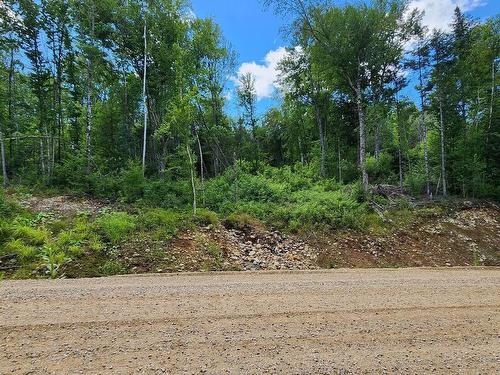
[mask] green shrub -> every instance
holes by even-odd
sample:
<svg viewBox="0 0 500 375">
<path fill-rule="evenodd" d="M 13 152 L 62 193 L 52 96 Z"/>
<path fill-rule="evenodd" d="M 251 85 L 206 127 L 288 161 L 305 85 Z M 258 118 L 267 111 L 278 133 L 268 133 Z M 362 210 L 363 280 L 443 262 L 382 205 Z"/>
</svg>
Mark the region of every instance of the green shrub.
<svg viewBox="0 0 500 375">
<path fill-rule="evenodd" d="M 90 177 L 90 193 L 97 197 L 104 198 L 112 199 L 116 199 L 119 197 L 120 187 L 120 181 L 116 173 L 104 174 L 99 171 L 95 171 Z"/>
<path fill-rule="evenodd" d="M 256 227 L 261 226 L 260 221 L 255 218 L 247 213 L 233 213 L 228 216 L 225 221 L 227 226 L 231 228 L 237 229 L 241 230 L 247 227 Z"/>
<path fill-rule="evenodd" d="M 425 192 L 426 184 L 426 180 L 425 173 L 416 171 L 412 171 L 406 175 L 404 183 L 405 187 L 410 191 L 412 195 L 420 195 Z"/>
<path fill-rule="evenodd" d="M 116 212 L 112 213 L 106 214 L 96 220 L 97 227 L 100 231 L 106 238 L 108 240 L 113 243 L 117 243 L 126 239 L 129 234 L 135 229 L 136 225 L 133 217 L 128 214 L 124 212 Z"/>
<path fill-rule="evenodd" d="M 197 212 L 195 219 L 196 222 L 201 225 L 207 225 L 218 226 L 219 224 L 219 219 L 216 213 L 212 211 L 205 209 L 198 209 Z"/>
<path fill-rule="evenodd" d="M 205 188 L 205 199 L 208 207 L 218 212 L 224 213 L 235 212 L 234 205 L 247 202 L 276 203 L 284 201 L 291 191 L 290 185 L 282 182 L 276 182 L 261 175 L 251 175 L 240 170 L 233 170 L 231 169 L 222 175 L 208 181 Z"/>
<path fill-rule="evenodd" d="M 39 255 L 38 251 L 36 247 L 25 245 L 21 240 L 17 239 L 18 240 L 12 240 L 4 244 L 3 247 L 2 253 L 7 254 L 16 254 L 23 263 L 29 262 L 35 260 Z"/>
<path fill-rule="evenodd" d="M 99 267 L 99 273 L 103 275 L 104 276 L 110 276 L 123 274 L 127 271 L 126 270 L 118 261 L 108 260 L 103 265 Z"/>
<path fill-rule="evenodd" d="M 138 221 L 141 228 L 146 231 L 155 231 L 159 236 L 171 238 L 176 234 L 180 228 L 184 226 L 185 216 L 179 212 L 165 209 L 150 209 L 143 212 L 140 216 Z"/>
<path fill-rule="evenodd" d="M 292 218 L 306 226 L 311 227 L 315 225 L 323 225 L 335 229 L 360 228 L 364 227 L 363 218 L 366 213 L 365 206 L 339 192 L 328 192 L 304 191 L 295 194 L 294 198 L 298 204 L 292 208 L 291 213 Z"/>
<path fill-rule="evenodd" d="M 143 200 L 145 204 L 155 207 L 168 208 L 183 208 L 189 205 L 192 199 L 191 194 L 191 186 L 189 181 L 180 181 L 159 180 L 146 183 L 144 189 L 144 196 Z"/>
<path fill-rule="evenodd" d="M 4 221 L 0 221 L 0 246 L 4 243 L 8 241 L 12 238 L 14 232 L 12 226 L 6 222 Z"/>
<path fill-rule="evenodd" d="M 141 165 L 132 163 L 128 165 L 128 167 L 122 170 L 120 178 L 121 184 L 121 196 L 124 201 L 129 203 L 134 202 L 142 198 L 144 193 L 145 181 L 143 170 Z"/>
<path fill-rule="evenodd" d="M 77 153 L 71 153 L 66 156 L 62 162 L 55 165 L 54 172 L 52 179 L 52 183 L 61 187 L 68 188 L 73 192 L 88 192 L 89 182 L 86 171 L 87 161 L 86 156 L 82 151 Z"/>
<path fill-rule="evenodd" d="M 29 245 L 39 246 L 43 245 L 48 241 L 49 235 L 47 231 L 42 229 L 38 229 L 23 225 L 17 225 L 13 227 L 14 231 L 14 237 L 21 240 L 25 243 Z"/>
<path fill-rule="evenodd" d="M 372 183 L 379 183 L 384 181 L 388 181 L 389 177 L 393 174 L 393 163 L 394 159 L 392 155 L 386 152 L 381 152 L 378 159 L 373 156 L 368 156 L 365 163 L 366 169 Z"/>
<path fill-rule="evenodd" d="M 0 191 L 0 218 L 10 218 L 17 212 L 18 208 L 16 204 L 15 204 L 5 197 L 3 191 Z"/>
<path fill-rule="evenodd" d="M 62 266 L 71 260 L 64 252 L 60 250 L 50 246 L 44 246 L 41 254 L 45 269 L 45 273 L 49 278 L 54 279 L 65 275 L 60 275 L 60 270 Z"/>
</svg>

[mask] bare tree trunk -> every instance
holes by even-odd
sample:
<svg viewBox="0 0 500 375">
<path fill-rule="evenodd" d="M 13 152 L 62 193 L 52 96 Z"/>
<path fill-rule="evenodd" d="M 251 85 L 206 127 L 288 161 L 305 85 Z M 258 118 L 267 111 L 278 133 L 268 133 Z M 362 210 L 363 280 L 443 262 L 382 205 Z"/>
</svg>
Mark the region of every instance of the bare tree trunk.
<svg viewBox="0 0 500 375">
<path fill-rule="evenodd" d="M 92 107 L 92 93 L 91 95 L 92 87 L 92 73 L 91 62 L 89 58 L 87 69 L 88 69 L 87 75 L 88 73 L 87 80 L 87 95 L 86 102 L 87 100 L 86 129 L 86 148 L 87 170 L 87 175 L 90 175 L 91 171 L 91 159 L 92 155 L 91 144 L 92 118 L 93 120 Z"/>
<path fill-rule="evenodd" d="M 196 135 L 198 147 L 200 158 L 200 171 L 201 185 L 202 199 L 202 203 L 205 204 L 204 191 L 204 162 L 203 153 L 199 136 L 198 137 L 198 134 Z"/>
<path fill-rule="evenodd" d="M 144 127 L 143 142 L 142 165 L 143 173 L 145 173 L 146 163 L 146 159 L 147 137 L 147 119 L 148 115 L 147 104 L 146 88 L 147 70 L 147 25 L 145 19 L 144 26 L 144 36 L 143 34 L 144 42 L 144 56 L 143 79 L 143 96 L 144 118 Z"/>
<path fill-rule="evenodd" d="M 45 172 L 44 155 L 44 151 L 43 138 L 40 138 L 40 160 L 42 173 L 42 177 L 44 176 Z"/>
<path fill-rule="evenodd" d="M 14 48 L 11 48 L 10 53 L 9 75 L 8 94 L 8 118 L 9 130 L 12 134 L 14 126 L 14 104 L 15 78 L 15 69 L 14 52 Z M 18 143 L 16 139 L 15 143 L 16 147 L 14 153 L 13 148 L 13 143 L 11 139 L 9 142 L 10 146 L 9 148 L 9 152 L 11 163 L 11 171 L 12 173 L 17 164 L 18 157 Z M 17 134 L 19 131 L 19 123 L 17 121 L 15 124 Z"/>
<path fill-rule="evenodd" d="M 318 126 L 320 141 L 320 176 L 324 178 L 326 175 L 326 140 L 324 128 L 324 124 L 320 109 L 315 102 L 315 108 L 316 118 Z"/>
<path fill-rule="evenodd" d="M 342 173 L 341 156 L 340 139 L 340 137 L 337 137 L 338 149 L 338 169 L 339 181 L 342 185 L 343 181 Z"/>
<path fill-rule="evenodd" d="M 365 115 L 363 105 L 363 100 L 360 82 L 358 80 L 356 91 L 357 102 L 357 106 L 359 122 L 359 161 L 360 167 L 362 174 L 362 181 L 363 187 L 365 192 L 368 191 L 369 185 L 369 177 L 367 172 L 365 163 L 366 151 L 366 140 Z"/>
<path fill-rule="evenodd" d="M 91 140 L 92 125 L 93 121 L 92 104 L 92 93 L 93 81 L 92 62 L 92 58 L 90 55 L 87 62 L 87 105 L 86 128 L 86 145 L 87 171 L 87 176 L 90 176 L 92 169 L 91 161 L 92 157 Z M 93 44 L 94 30 L 95 26 L 94 21 L 95 5 L 92 0 L 92 5 L 89 10 L 90 14 L 89 14 L 91 22 L 91 40 Z"/>
<path fill-rule="evenodd" d="M 493 121 L 494 107 L 496 88 L 496 62 L 495 57 L 492 62 L 491 81 L 490 105 L 489 109 L 489 113 L 488 126 L 486 134 L 486 144 L 485 149 L 488 156 L 489 154 L 489 148 L 490 134 L 492 126 Z M 489 157 L 486 159 L 489 160 Z"/>
<path fill-rule="evenodd" d="M 8 184 L 8 179 L 5 154 L 5 149 L 3 133 L 0 132 L 0 148 L 2 167 L 3 185 L 4 189 Z"/>
<path fill-rule="evenodd" d="M 398 147 L 398 156 L 399 178 L 399 186 L 401 190 L 403 187 L 403 167 L 402 142 L 401 127 L 399 113 L 399 103 L 400 102 L 396 101 L 396 117 L 397 125 Z"/>
<path fill-rule="evenodd" d="M 426 191 L 427 197 L 431 198 L 430 183 L 429 171 L 428 150 L 428 133 L 427 126 L 425 122 L 425 103 L 424 94 L 422 91 L 424 86 L 423 83 L 422 69 L 421 62 L 419 62 L 419 72 L 420 94 L 421 105 L 420 126 L 423 132 L 424 152 L 424 164 L 426 180 Z"/>
<path fill-rule="evenodd" d="M 304 165 L 305 165 L 304 152 L 303 154 L 302 143 L 301 139 L 299 136 L 298 141 L 300 156 L 301 164 Z"/>
<path fill-rule="evenodd" d="M 193 199 L 193 212 L 195 216 L 197 213 L 197 198 L 195 180 L 195 175 L 193 161 L 190 148 L 187 144 L 186 147 L 189 159 L 190 167 L 190 172 L 192 189 Z"/>
<path fill-rule="evenodd" d="M 441 97 L 439 97 L 440 124 L 440 135 L 441 157 L 441 173 L 443 188 L 443 196 L 447 197 L 447 189 L 446 166 L 445 143 L 445 137 L 444 120 L 442 102 Z"/>
<path fill-rule="evenodd" d="M 424 161 L 426 180 L 426 193 L 429 198 L 431 197 L 430 185 L 430 181 L 429 174 L 430 176 L 429 168 L 428 147 L 428 132 L 427 127 L 424 122 L 424 141 L 423 139 L 424 145 Z"/>
<path fill-rule="evenodd" d="M 379 160 L 381 151 L 381 126 L 378 120 L 377 122 L 375 132 L 375 156 L 377 160 Z"/>
</svg>

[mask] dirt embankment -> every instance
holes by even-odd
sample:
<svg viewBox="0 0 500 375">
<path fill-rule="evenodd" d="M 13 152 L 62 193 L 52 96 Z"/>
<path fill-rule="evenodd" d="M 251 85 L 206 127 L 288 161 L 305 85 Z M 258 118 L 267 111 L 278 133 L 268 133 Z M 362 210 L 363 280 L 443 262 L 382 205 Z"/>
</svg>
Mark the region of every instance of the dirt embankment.
<svg viewBox="0 0 500 375">
<path fill-rule="evenodd" d="M 500 323 L 500 269 L 433 269 L 355 270 L 198 274 L 45 281 L 5 281 L 0 284 L 0 374 L 187 374 L 198 373 L 221 374 L 386 374 L 457 373 L 497 374 L 500 349 L 498 330 Z"/>
<path fill-rule="evenodd" d="M 446 208 L 439 206 L 405 212 L 408 217 L 404 221 L 401 217 L 385 218 L 387 226 L 382 230 L 306 233 L 299 235 L 287 235 L 260 225 L 247 224 L 238 226 L 224 224 L 216 226 L 199 227 L 181 232 L 171 240 L 154 239 L 147 236 L 133 236 L 113 250 L 124 271 L 130 273 L 235 270 L 261 270 L 339 268 L 446 266 L 500 266 L 500 208 L 493 204 L 480 204 L 468 202 L 460 202 Z M 93 216 L 113 208 L 102 201 L 61 196 L 49 198 L 29 198 L 22 203 L 35 212 L 52 212 L 64 217 L 69 217 L 80 211 L 90 212 Z M 94 264 L 80 265 L 74 262 L 68 266 L 67 275 L 71 277 L 92 275 L 85 272 L 85 268 L 90 269 Z M 92 256 L 86 258 L 92 260 Z"/>
</svg>

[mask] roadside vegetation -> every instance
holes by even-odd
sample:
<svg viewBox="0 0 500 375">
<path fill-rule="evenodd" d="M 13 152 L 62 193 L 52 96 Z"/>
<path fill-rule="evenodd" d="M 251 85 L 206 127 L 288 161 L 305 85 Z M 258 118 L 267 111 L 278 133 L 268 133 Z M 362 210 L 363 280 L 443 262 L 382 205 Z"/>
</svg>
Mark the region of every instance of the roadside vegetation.
<svg viewBox="0 0 500 375">
<path fill-rule="evenodd" d="M 261 0 L 263 6 L 289 22 L 289 46 L 279 52 L 284 56 L 276 65 L 276 106 L 261 114 L 256 79 L 252 74 L 238 74 L 236 53 L 214 20 L 194 17 L 188 0 L 124 1 L 0 0 L 0 182 L 4 189 L 0 196 L 0 274 L 8 278 L 101 276 L 134 272 L 168 272 L 189 270 L 256 269 L 303 267 L 379 266 L 433 264 L 424 252 L 428 229 L 439 247 L 432 250 L 451 249 L 455 236 L 465 244 L 456 264 L 496 264 L 489 251 L 497 246 L 497 208 L 482 221 L 490 228 L 483 233 L 472 216 L 472 226 L 440 221 L 453 210 L 455 200 L 500 200 L 499 81 L 498 67 L 500 18 L 496 14 L 485 20 L 473 20 L 458 7 L 446 32 L 427 29 L 423 13 L 409 7 L 412 2 L 397 0 L 342 2 L 307 0 Z M 65 196 L 100 203 L 94 208 L 81 203 L 66 210 L 30 206 L 29 200 L 41 200 L 55 196 L 63 206 Z M 357 264 L 353 251 L 370 249 L 369 244 L 378 241 L 372 236 L 388 239 Z M 405 238 L 404 228 L 422 228 L 419 239 L 411 237 L 407 245 L 390 236 Z M 307 243 L 309 239 L 326 250 L 318 263 Z M 446 250 L 438 264 L 454 264 L 453 250 Z M 423 252 L 410 258 L 416 240 Z M 381 251 L 392 247 L 400 249 L 398 255 Z M 438 220 L 440 228 L 421 227 Z"/>
<path fill-rule="evenodd" d="M 390 191 L 383 194 L 378 190 L 366 194 L 360 184 L 345 185 L 315 176 L 310 169 L 301 166 L 280 168 L 264 167 L 260 173 L 250 173 L 248 164 L 243 163 L 206 182 L 200 200 L 206 203 L 194 213 L 187 194 L 177 194 L 172 202 L 170 188 L 158 195 L 158 183 L 139 179 L 123 179 L 118 190 L 103 191 L 110 200 L 97 212 L 81 210 L 62 215 L 54 211 L 34 212 L 18 204 L 32 195 L 27 188 L 9 189 L 0 195 L 0 267 L 3 278 L 48 278 L 115 275 L 136 272 L 129 261 L 125 250 L 133 248 L 131 257 L 148 256 L 141 262 L 150 263 L 154 270 L 175 271 L 175 260 L 164 261 L 172 240 L 186 232 L 196 233 L 201 227 L 211 231 L 227 228 L 243 231 L 249 228 L 268 228 L 300 238 L 329 238 L 351 234 L 383 237 L 420 223 L 426 223 L 442 216 L 453 207 L 453 199 L 437 202 L 421 201 L 422 205 L 417 208 L 416 200 L 389 186 L 379 187 Z M 199 265 L 199 270 L 222 270 L 224 254 L 216 240 L 199 237 L 193 240 L 194 247 L 206 255 Z M 317 265 L 328 268 L 336 264 L 323 254 Z M 153 185 L 156 191 L 153 204 L 148 194 Z M 49 188 L 44 194 L 48 196 L 62 193 Z M 476 252 L 472 264 L 481 265 Z M 134 172 L 126 170 L 124 175 Z"/>
</svg>

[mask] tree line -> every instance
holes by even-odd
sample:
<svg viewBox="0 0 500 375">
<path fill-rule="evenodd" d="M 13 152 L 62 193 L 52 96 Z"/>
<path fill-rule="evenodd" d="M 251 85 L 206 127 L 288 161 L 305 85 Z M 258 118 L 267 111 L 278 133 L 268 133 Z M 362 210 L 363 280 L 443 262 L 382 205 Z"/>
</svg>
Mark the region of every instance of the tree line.
<svg viewBox="0 0 500 375">
<path fill-rule="evenodd" d="M 125 171 L 135 170 L 157 182 L 188 181 L 194 197 L 202 190 L 206 179 L 220 175 L 244 160 L 255 174 L 268 165 L 276 167 L 301 165 L 310 167 L 319 177 L 345 183 L 360 180 L 366 190 L 370 184 L 393 184 L 430 197 L 451 194 L 475 197 L 499 197 L 499 132 L 500 128 L 498 109 L 499 16 L 480 22 L 466 17 L 457 7 L 450 32 L 427 30 L 422 23 L 422 13 L 409 10 L 405 1 L 381 0 L 339 6 L 328 1 L 298 0 L 263 0 L 264 5 L 293 20 L 289 25 L 290 47 L 279 67 L 280 105 L 259 116 L 253 75 L 240 76 L 237 95 L 239 114 L 226 110 L 228 83 L 235 73 L 236 55 L 214 20 L 194 17 L 186 0 L 4 0 L 0 2 L 0 139 L 3 183 L 58 185 L 106 195 L 107 184 Z"/>
</svg>

